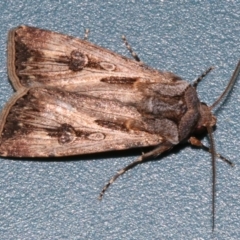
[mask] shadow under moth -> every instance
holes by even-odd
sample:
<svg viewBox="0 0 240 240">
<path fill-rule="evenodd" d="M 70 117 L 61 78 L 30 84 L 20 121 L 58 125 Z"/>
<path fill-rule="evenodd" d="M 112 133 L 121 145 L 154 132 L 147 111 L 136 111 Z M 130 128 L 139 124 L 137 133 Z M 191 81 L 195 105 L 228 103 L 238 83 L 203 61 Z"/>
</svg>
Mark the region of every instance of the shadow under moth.
<svg viewBox="0 0 240 240">
<path fill-rule="evenodd" d="M 215 152 L 212 130 L 216 123 L 216 118 L 211 112 L 231 89 L 240 71 L 240 61 L 239 61 L 226 89 L 218 99 L 210 107 L 200 101 L 196 91 L 197 84 L 211 69 L 202 74 L 192 85 L 170 72 L 164 72 L 153 69 L 141 62 L 138 56 L 134 53 L 124 37 L 122 38 L 134 59 L 130 59 L 93 44 L 84 39 L 80 39 L 50 31 L 27 26 L 21 26 L 10 31 L 8 42 L 8 71 L 10 80 L 16 92 L 8 102 L 1 113 L 0 126 L 1 137 L 0 144 L 0 156 L 17 157 L 49 157 L 68 156 L 152 146 L 153 150 L 143 154 L 132 163 L 118 172 L 106 185 L 100 194 L 100 200 L 105 191 L 118 177 L 131 168 L 151 157 L 155 157 L 171 149 L 176 145 L 182 142 L 187 142 L 211 152 L 213 177 L 212 188 L 212 225 L 214 230 L 215 206 L 216 164 L 216 156 L 231 164 L 231 162 Z M 204 131 L 208 132 L 211 147 L 204 146 L 195 134 Z"/>
</svg>

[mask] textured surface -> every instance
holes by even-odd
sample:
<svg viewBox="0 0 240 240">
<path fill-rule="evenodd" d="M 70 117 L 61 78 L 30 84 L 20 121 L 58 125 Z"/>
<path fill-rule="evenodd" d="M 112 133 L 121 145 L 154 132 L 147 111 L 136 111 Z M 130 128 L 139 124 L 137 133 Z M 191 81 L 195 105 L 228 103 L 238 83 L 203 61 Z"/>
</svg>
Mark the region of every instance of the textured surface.
<svg viewBox="0 0 240 240">
<path fill-rule="evenodd" d="M 102 187 L 116 171 L 132 161 L 141 154 L 141 150 L 66 158 L 61 161 L 22 160 L 0 159 L 0 231 L 2 239 L 160 239 L 210 239 L 214 236 L 218 239 L 238 239 L 240 235 L 240 163 L 239 158 L 240 126 L 239 122 L 240 102 L 240 79 L 237 83 L 228 98 L 217 112 L 218 126 L 214 134 L 218 151 L 236 164 L 233 168 L 218 160 L 217 171 L 216 229 L 213 236 L 211 232 L 211 174 L 210 155 L 197 149 L 186 148 L 173 152 L 161 160 L 147 162 L 130 171 L 116 181 L 106 194 L 101 203 L 96 199 Z M 0 69 L 1 85 L 0 102 L 2 107 L 12 94 L 13 90 L 7 79 L 6 60 L 6 49 L 7 31 L 21 24 L 25 24 L 62 32 L 74 36 L 83 37 L 85 28 L 90 28 L 90 41 L 127 56 L 130 56 L 121 40 L 121 35 L 125 34 L 128 40 L 143 62 L 155 68 L 172 71 L 190 82 L 212 65 L 216 67 L 199 87 L 199 97 L 210 105 L 224 89 L 240 57 L 239 37 L 240 30 L 239 1 L 211 1 L 171 3 L 167 1 L 56 1 L 37 0 L 33 3 L 25 0 L 21 1 L 5 1 L 0 3 L 1 14 L 0 49 Z M 208 144 L 207 138 L 204 142 Z"/>
</svg>

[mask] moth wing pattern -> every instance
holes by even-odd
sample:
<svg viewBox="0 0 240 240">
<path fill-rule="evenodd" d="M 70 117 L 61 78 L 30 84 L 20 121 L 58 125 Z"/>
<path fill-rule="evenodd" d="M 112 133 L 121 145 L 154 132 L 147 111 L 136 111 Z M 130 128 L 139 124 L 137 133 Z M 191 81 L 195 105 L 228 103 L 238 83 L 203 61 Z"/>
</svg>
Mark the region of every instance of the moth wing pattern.
<svg viewBox="0 0 240 240">
<path fill-rule="evenodd" d="M 108 108 L 109 101 L 105 101 L 75 93 L 71 93 L 54 88 L 45 88 L 38 87 L 25 90 L 12 100 L 12 103 L 8 105 L 9 110 L 5 116 L 5 124 L 0 126 L 2 127 L 0 153 L 2 156 L 29 157 L 67 156 L 125 149 L 141 146 L 155 145 L 161 143 L 162 137 L 158 135 L 139 130 L 139 126 L 144 127 L 144 123 L 139 120 L 140 115 L 134 107 L 130 108 L 115 103 L 114 109 Z M 139 125 L 134 131 L 133 125 Z M 118 111 L 122 111 L 120 115 Z"/>
<path fill-rule="evenodd" d="M 159 82 L 167 88 L 169 84 L 175 84 L 180 78 L 173 74 L 168 72 L 161 72 L 151 68 L 140 62 L 127 58 L 108 50 L 95 45 L 87 41 L 62 34 L 29 26 L 21 26 L 9 32 L 8 49 L 8 69 L 9 77 L 16 91 L 22 87 L 26 88 L 44 86 L 48 86 L 60 88 L 72 92 L 88 92 L 88 95 L 111 99 L 112 98 L 128 102 L 130 101 L 135 102 L 139 99 L 139 92 L 147 91 L 148 86 Z"/>
<path fill-rule="evenodd" d="M 94 89 L 94 85 L 98 85 L 108 81 L 114 83 L 126 81 L 128 83 L 142 77 L 142 81 L 158 79 L 162 80 L 163 76 L 160 72 L 149 67 L 142 63 L 137 62 L 95 45 L 87 41 L 62 34 L 29 26 L 21 26 L 9 32 L 8 49 L 8 68 L 9 76 L 16 90 L 22 86 L 27 87 L 47 86 L 60 87 L 72 91 L 84 91 L 90 87 Z"/>
</svg>

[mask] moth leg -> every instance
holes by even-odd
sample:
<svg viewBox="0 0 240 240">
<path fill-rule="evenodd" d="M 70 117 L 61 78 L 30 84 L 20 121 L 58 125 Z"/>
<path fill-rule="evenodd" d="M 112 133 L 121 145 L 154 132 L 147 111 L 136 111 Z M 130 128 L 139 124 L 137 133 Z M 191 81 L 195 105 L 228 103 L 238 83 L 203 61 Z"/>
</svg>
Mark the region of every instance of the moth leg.
<svg viewBox="0 0 240 240">
<path fill-rule="evenodd" d="M 104 187 L 101 192 L 98 198 L 100 200 L 101 200 L 105 192 L 109 187 L 117 178 L 125 173 L 125 172 L 139 164 L 143 163 L 142 162 L 150 157 L 156 157 L 162 153 L 168 150 L 174 146 L 170 143 L 168 142 L 164 142 L 166 143 L 160 145 L 151 151 L 146 153 L 142 154 L 142 156 L 138 157 L 135 161 L 131 163 L 119 171 L 118 171 L 116 175 L 114 175 Z"/>
<path fill-rule="evenodd" d="M 124 42 L 127 48 L 131 54 L 134 59 L 139 62 L 141 61 L 137 54 L 133 51 L 131 47 L 127 41 L 127 39 L 126 38 L 123 34 L 122 39 Z"/>
<path fill-rule="evenodd" d="M 212 70 L 215 68 L 212 66 L 209 68 L 204 72 L 193 82 L 192 86 L 196 89 L 198 84 L 199 84 L 204 77 Z"/>
<path fill-rule="evenodd" d="M 210 148 L 206 146 L 198 139 L 194 137 L 190 137 L 190 139 L 188 141 L 190 144 L 196 147 L 199 147 L 203 149 L 203 150 L 211 153 L 211 152 Z M 218 153 L 216 153 L 216 156 L 220 159 L 227 163 L 231 166 L 233 167 L 234 165 L 234 163 L 233 163 L 229 160 Z"/>
<path fill-rule="evenodd" d="M 88 38 L 90 30 L 89 29 L 85 29 L 85 32 L 83 40 L 88 40 Z"/>
</svg>

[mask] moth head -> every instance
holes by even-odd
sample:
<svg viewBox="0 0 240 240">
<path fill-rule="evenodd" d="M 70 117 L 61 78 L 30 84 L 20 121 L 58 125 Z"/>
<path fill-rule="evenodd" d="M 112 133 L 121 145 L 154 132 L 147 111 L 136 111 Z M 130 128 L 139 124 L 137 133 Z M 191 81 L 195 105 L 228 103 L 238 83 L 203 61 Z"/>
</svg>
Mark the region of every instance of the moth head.
<svg viewBox="0 0 240 240">
<path fill-rule="evenodd" d="M 213 128 L 216 125 L 217 119 L 213 114 L 211 110 L 212 110 L 211 107 L 207 106 L 208 105 L 203 102 L 201 102 L 200 105 L 200 118 L 197 124 L 197 126 L 195 130 L 196 133 L 201 133 L 207 129 L 209 127 Z"/>
<path fill-rule="evenodd" d="M 209 132 L 216 125 L 217 119 L 213 114 L 212 111 L 215 107 L 219 105 L 220 103 L 231 90 L 234 84 L 237 79 L 238 75 L 240 71 L 240 61 L 239 61 L 235 70 L 232 76 L 229 81 L 228 85 L 227 86 L 220 96 L 218 98 L 211 106 L 206 106 L 208 105 L 202 102 L 200 104 L 200 118 L 197 124 L 195 131 L 197 133 L 201 133 L 205 129 Z"/>
</svg>

